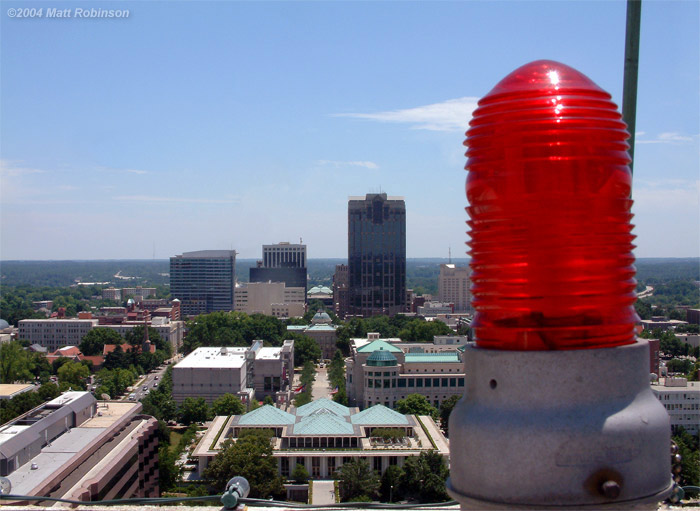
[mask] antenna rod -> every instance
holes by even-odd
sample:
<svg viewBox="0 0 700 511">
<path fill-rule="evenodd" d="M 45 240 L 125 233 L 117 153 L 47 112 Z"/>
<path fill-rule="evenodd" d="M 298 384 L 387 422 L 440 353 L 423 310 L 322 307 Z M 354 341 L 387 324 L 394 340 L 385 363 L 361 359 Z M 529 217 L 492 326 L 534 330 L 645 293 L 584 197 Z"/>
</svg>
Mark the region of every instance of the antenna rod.
<svg viewBox="0 0 700 511">
<path fill-rule="evenodd" d="M 638 73 L 640 30 L 642 0 L 627 0 L 626 24 L 625 60 L 624 71 L 623 90 L 622 113 L 624 121 L 630 134 L 629 145 L 629 154 L 632 161 L 629 165 L 630 170 L 633 174 L 635 140 Z"/>
</svg>

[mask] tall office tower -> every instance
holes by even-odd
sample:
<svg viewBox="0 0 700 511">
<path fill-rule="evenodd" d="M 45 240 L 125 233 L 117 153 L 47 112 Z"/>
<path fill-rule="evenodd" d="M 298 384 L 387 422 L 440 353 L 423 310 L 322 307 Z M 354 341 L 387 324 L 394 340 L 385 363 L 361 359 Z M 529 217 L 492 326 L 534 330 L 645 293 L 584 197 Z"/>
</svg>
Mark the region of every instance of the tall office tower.
<svg viewBox="0 0 700 511">
<path fill-rule="evenodd" d="M 454 264 L 441 264 L 438 282 L 438 298 L 439 302 L 448 303 L 454 303 L 454 312 L 466 312 L 470 310 L 470 304 L 469 281 L 470 269 L 467 267 L 458 267 Z"/>
<path fill-rule="evenodd" d="M 234 309 L 235 269 L 235 262 L 236 252 L 225 250 L 206 250 L 185 253 L 170 258 L 170 289 L 172 297 L 181 300 L 181 315 L 190 316 L 218 311 L 230 311 Z"/>
<path fill-rule="evenodd" d="M 257 267 L 250 268 L 249 282 L 284 282 L 287 287 L 300 287 L 307 288 L 307 262 L 306 245 L 300 244 L 291 244 L 287 241 L 272 245 L 263 245 L 263 259 L 257 262 Z"/>
<path fill-rule="evenodd" d="M 348 205 L 348 268 L 349 290 L 349 314 L 368 317 L 380 314 L 392 315 L 405 311 L 406 297 L 406 228 L 405 203 L 402 197 L 387 197 L 387 193 L 375 193 L 360 197 L 350 197 Z"/>
<path fill-rule="evenodd" d="M 348 266 L 343 264 L 335 266 L 335 272 L 333 278 L 333 299 L 335 307 L 335 313 L 340 317 L 344 319 L 348 312 L 348 289 L 349 285 L 348 274 Z"/>
</svg>

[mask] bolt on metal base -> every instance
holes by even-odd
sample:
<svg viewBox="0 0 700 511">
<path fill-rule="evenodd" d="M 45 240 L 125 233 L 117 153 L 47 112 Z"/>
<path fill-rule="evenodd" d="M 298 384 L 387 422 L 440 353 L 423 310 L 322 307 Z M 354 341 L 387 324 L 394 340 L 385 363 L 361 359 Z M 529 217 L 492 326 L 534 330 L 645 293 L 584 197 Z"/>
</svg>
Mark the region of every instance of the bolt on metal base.
<svg viewBox="0 0 700 511">
<path fill-rule="evenodd" d="M 651 391 L 649 380 L 649 350 L 647 341 L 640 340 L 633 344 L 614 348 L 562 351 L 506 351 L 481 349 L 471 345 L 465 349 L 466 390 L 450 417 L 451 476 L 447 484 L 448 493 L 465 509 L 653 509 L 670 494 L 673 485 L 669 455 L 670 424 L 667 412 Z"/>
</svg>

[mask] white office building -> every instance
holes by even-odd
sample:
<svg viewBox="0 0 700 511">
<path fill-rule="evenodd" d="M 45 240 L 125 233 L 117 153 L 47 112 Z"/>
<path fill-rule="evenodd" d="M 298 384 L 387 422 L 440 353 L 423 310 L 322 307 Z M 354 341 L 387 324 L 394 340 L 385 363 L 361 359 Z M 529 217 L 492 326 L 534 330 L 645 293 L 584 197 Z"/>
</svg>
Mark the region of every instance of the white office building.
<svg viewBox="0 0 700 511">
<path fill-rule="evenodd" d="M 685 430 L 694 435 L 698 433 L 700 426 L 700 382 L 696 382 L 688 381 L 684 378 L 661 378 L 657 384 L 652 384 L 651 389 L 666 409 L 670 417 L 672 427 L 682 426 Z"/>
</svg>

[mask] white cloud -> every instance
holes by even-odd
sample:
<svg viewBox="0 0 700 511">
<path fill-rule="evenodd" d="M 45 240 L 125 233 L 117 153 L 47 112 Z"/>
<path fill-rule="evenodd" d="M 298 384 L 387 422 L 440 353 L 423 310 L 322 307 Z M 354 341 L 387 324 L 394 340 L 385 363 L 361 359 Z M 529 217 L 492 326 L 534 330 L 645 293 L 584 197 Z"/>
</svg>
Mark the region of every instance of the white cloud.
<svg viewBox="0 0 700 511">
<path fill-rule="evenodd" d="M 44 173 L 45 171 L 40 169 L 27 167 L 23 166 L 20 161 L 16 161 L 6 160 L 2 159 L 4 160 L 0 160 L 0 176 L 5 177 L 14 177 L 18 176 L 31 174 Z"/>
<path fill-rule="evenodd" d="M 118 201 L 140 202 L 163 203 L 191 203 L 214 204 L 226 204 L 238 202 L 236 198 L 226 199 L 193 198 L 166 197 L 162 196 L 135 195 L 126 195 L 122 196 L 116 196 L 112 199 Z"/>
<path fill-rule="evenodd" d="M 649 140 L 635 140 L 635 144 L 678 144 L 691 142 L 693 141 L 693 137 L 680 134 L 676 132 L 666 132 L 659 134 L 656 138 Z M 645 132 L 637 132 L 637 136 L 645 135 Z"/>
<path fill-rule="evenodd" d="M 412 129 L 419 129 L 435 131 L 466 131 L 472 112 L 477 108 L 478 97 L 462 97 L 441 102 L 412 108 L 372 113 L 347 113 L 337 114 L 333 116 L 373 120 L 381 122 L 402 123 L 411 125 Z"/>
<path fill-rule="evenodd" d="M 324 160 L 318 160 L 317 163 L 319 165 L 326 166 L 343 167 L 350 166 L 361 167 L 374 170 L 379 169 L 379 165 L 374 162 L 370 161 L 346 161 Z"/>
</svg>

